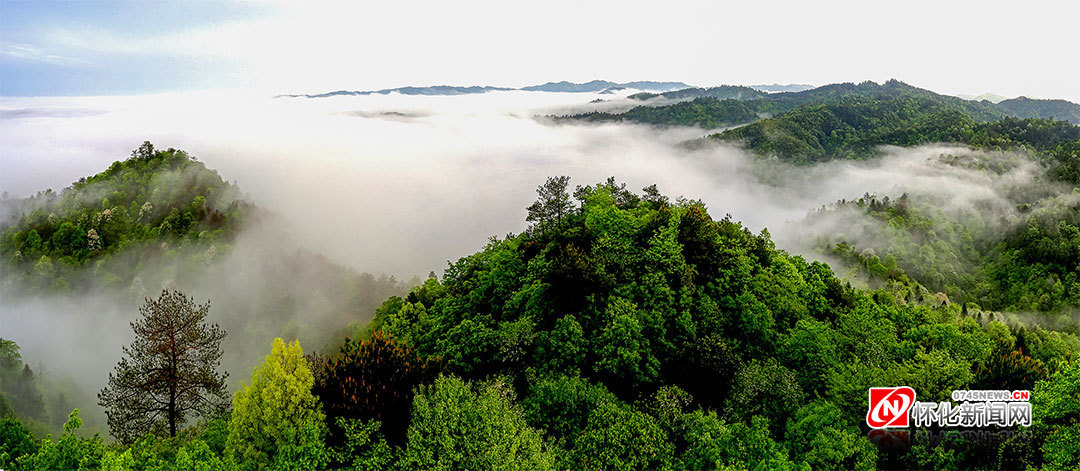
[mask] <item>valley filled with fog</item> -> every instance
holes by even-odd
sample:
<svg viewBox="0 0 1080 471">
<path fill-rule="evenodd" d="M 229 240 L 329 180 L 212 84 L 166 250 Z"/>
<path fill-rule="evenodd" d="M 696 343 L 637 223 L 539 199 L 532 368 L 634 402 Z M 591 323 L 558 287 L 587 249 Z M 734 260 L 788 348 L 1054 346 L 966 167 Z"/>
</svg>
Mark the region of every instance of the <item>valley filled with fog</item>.
<svg viewBox="0 0 1080 471">
<path fill-rule="evenodd" d="M 463 96 L 373 96 L 312 99 L 251 97 L 207 94 L 104 98 L 6 98 L 0 101 L 5 126 L 0 131 L 0 152 L 3 156 L 0 189 L 21 197 L 49 187 L 57 191 L 124 158 L 143 140 L 187 151 L 239 187 L 253 203 L 278 215 L 297 244 L 357 270 L 406 278 L 444 269 L 446 262 L 479 248 L 487 238 L 525 229 L 524 208 L 535 199 L 535 188 L 548 176 L 569 175 L 572 186 L 592 184 L 613 176 L 635 191 L 654 182 L 665 193 L 704 201 L 715 218 L 729 214 L 755 231 L 767 228 L 792 251 L 801 250 L 796 241 L 807 236 L 797 226 L 808 211 L 839 200 L 857 198 L 866 193 L 897 196 L 905 192 L 942 193 L 951 206 L 966 207 L 976 199 L 995 200 L 995 182 L 1030 179 L 1037 170 L 1031 163 L 997 176 L 944 165 L 936 160 L 941 154 L 967 152 L 948 145 L 889 150 L 886 157 L 867 162 L 836 161 L 808 168 L 759 159 L 734 146 L 718 145 L 692 151 L 681 143 L 707 135 L 705 130 L 684 127 L 660 128 L 627 124 L 554 124 L 542 117 L 598 108 L 615 110 L 632 106 L 605 94 L 513 92 Z M 612 100 L 601 104 L 586 104 L 596 97 Z"/>
</svg>

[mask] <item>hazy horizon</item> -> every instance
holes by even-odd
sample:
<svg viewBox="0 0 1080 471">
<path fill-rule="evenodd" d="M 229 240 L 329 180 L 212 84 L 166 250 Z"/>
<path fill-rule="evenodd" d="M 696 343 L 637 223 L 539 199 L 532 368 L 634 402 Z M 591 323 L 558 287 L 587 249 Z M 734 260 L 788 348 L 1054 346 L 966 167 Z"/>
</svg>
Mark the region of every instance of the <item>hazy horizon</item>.
<svg viewBox="0 0 1080 471">
<path fill-rule="evenodd" d="M 108 96 L 206 90 L 256 90 L 265 95 L 444 84 L 518 87 L 551 81 L 634 80 L 681 81 L 695 85 L 786 83 L 822 84 L 850 81 L 897 79 L 946 94 L 994 94 L 1080 101 L 1080 87 L 1074 85 L 1080 59 L 1064 45 L 1074 43 L 1072 23 L 1080 14 L 1080 6 L 1058 2 L 909 2 L 904 9 L 840 0 L 822 3 L 775 1 L 767 5 L 672 3 L 647 7 L 620 2 L 548 3 L 525 14 L 511 6 L 484 0 L 457 4 L 379 5 L 318 4 L 317 9 L 287 2 L 34 2 L 4 0 L 0 5 L 0 96 Z"/>
</svg>

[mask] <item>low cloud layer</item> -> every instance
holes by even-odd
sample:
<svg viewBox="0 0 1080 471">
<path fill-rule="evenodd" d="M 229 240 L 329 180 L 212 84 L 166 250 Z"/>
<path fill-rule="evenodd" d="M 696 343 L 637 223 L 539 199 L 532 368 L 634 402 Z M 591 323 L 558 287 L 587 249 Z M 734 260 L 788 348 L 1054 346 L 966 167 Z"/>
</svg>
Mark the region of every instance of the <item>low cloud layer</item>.
<svg viewBox="0 0 1080 471">
<path fill-rule="evenodd" d="M 789 222 L 801 223 L 808 210 L 868 193 L 897 196 L 905 192 L 938 195 L 944 208 L 970 208 L 977 201 L 996 211 L 1008 211 L 1012 205 L 1004 197 L 1010 186 L 1032 180 L 1041 172 L 1034 164 L 1015 163 L 998 173 L 942 163 L 941 156 L 951 154 L 972 159 L 970 150 L 941 146 L 888 150 L 885 157 L 866 162 L 832 162 L 807 169 L 754 158 L 736 147 L 720 146 L 689 152 L 677 144 L 706 133 L 696 128 L 657 129 L 627 124 L 554 125 L 536 117 L 579 107 L 599 95 L 513 92 L 496 92 L 479 95 L 434 97 L 393 95 L 310 100 L 214 95 L 172 95 L 131 98 L 9 99 L 0 102 L 2 109 L 94 109 L 98 114 L 60 118 L 31 113 L 0 130 L 0 151 L 3 167 L 0 189 L 23 195 L 47 187 L 59 189 L 75 179 L 101 171 L 113 160 L 122 159 L 143 140 L 186 150 L 234 182 L 259 206 L 278 215 L 300 246 L 362 272 L 391 274 L 404 279 L 444 268 L 447 262 L 479 249 L 489 236 L 524 230 L 525 207 L 535 199 L 535 189 L 547 176 L 570 175 L 574 184 L 591 184 L 612 175 L 635 190 L 655 182 L 666 194 L 704 200 L 716 218 L 728 213 L 754 230 L 767 227 L 781 243 L 792 243 L 803 234 L 785 228 Z"/>
<path fill-rule="evenodd" d="M 446 262 L 480 248 L 488 236 L 524 230 L 524 209 L 535 197 L 534 188 L 550 175 L 571 175 L 574 184 L 590 184 L 612 175 L 636 189 L 655 182 L 667 194 L 703 199 L 718 218 L 727 212 L 756 230 L 767 227 L 782 241 L 784 222 L 801 219 L 809 209 L 868 192 L 896 196 L 905 191 L 947 193 L 951 205 L 968 206 L 971 198 L 997 199 L 987 178 L 1029 178 L 1036 168 L 1018 168 L 1003 177 L 942 164 L 935 158 L 956 148 L 934 147 L 890 151 L 889 156 L 870 162 L 838 162 L 807 169 L 760 161 L 731 146 L 688 152 L 676 144 L 705 134 L 696 128 L 655 129 L 636 125 L 552 125 L 534 117 L 579 108 L 595 96 L 576 94 L 497 92 L 480 95 L 439 97 L 399 96 L 344 97 L 316 100 L 203 95 L 181 95 L 107 99 L 40 99 L 42 109 L 64 107 L 96 110 L 101 114 L 61 118 L 36 115 L 14 119 L 0 133 L 4 169 L 0 188 L 21 195 L 47 187 L 59 189 L 76 179 L 103 170 L 111 161 L 123 158 L 143 140 L 187 150 L 240 185 L 255 203 L 281 216 L 302 246 L 358 270 L 407 277 L 444 268 Z M 2 103 L 2 108 L 33 109 L 34 99 Z"/>
</svg>

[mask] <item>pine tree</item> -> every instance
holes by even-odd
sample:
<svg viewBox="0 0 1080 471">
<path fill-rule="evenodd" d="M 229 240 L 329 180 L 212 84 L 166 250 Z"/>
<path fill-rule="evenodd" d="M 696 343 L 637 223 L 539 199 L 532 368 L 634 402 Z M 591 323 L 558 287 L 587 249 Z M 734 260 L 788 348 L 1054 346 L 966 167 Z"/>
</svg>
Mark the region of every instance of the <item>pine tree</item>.
<svg viewBox="0 0 1080 471">
<path fill-rule="evenodd" d="M 567 175 L 557 177 L 549 177 L 545 183 L 537 188 L 538 200 L 527 208 L 528 214 L 526 221 L 534 223 L 541 233 L 558 224 L 572 209 L 572 204 L 567 190 L 570 179 Z"/>
<path fill-rule="evenodd" d="M 167 432 L 172 437 L 191 415 L 207 415 L 223 409 L 227 403 L 225 380 L 228 373 L 217 373 L 222 351 L 220 344 L 227 334 L 218 325 L 205 323 L 210 303 L 199 305 L 181 292 L 165 290 L 157 300 L 147 299 L 140 309 L 141 318 L 131 323 L 136 336 L 131 345 L 123 348 L 125 357 L 117 364 L 115 374 L 110 372 L 108 384 L 99 394 L 99 404 L 105 408 L 112 436 L 125 443 L 144 434 Z"/>
</svg>

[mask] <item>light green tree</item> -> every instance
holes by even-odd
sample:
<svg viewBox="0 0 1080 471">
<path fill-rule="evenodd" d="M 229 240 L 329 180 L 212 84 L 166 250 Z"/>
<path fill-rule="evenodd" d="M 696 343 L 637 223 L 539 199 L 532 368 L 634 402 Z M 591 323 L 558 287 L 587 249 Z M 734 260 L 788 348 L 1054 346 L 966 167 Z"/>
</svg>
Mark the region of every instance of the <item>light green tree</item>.
<svg viewBox="0 0 1080 471">
<path fill-rule="evenodd" d="M 658 470 L 679 468 L 673 461 L 673 447 L 666 432 L 662 428 L 656 419 L 625 404 L 618 401 L 609 400 L 602 402 L 588 413 L 586 428 L 574 440 L 574 449 L 571 453 L 572 462 L 569 467 L 580 469 L 649 469 Z"/>
<path fill-rule="evenodd" d="M 408 431 L 408 443 L 400 464 L 406 469 L 449 470 L 465 469 L 506 470 L 531 470 L 554 469 L 554 458 L 542 441 L 540 432 L 529 427 L 520 408 L 513 404 L 512 388 L 499 380 L 486 384 L 475 390 L 459 378 L 442 376 L 432 385 L 421 389 L 414 399 L 411 425 Z"/>
<path fill-rule="evenodd" d="M 70 470 L 101 469 L 101 459 L 104 452 L 103 442 L 100 436 L 96 434 L 88 438 L 80 438 L 75 432 L 84 424 L 78 416 L 79 412 L 76 408 L 69 416 L 69 420 L 64 424 L 63 433 L 56 442 L 52 441 L 51 435 L 42 440 L 37 453 L 24 455 L 18 459 L 16 469 L 43 470 L 56 470 L 61 469 Z"/>
<path fill-rule="evenodd" d="M 787 451 L 782 445 L 775 442 L 769 434 L 768 420 L 760 416 L 753 416 L 748 424 L 743 422 L 726 423 L 713 412 L 696 411 L 685 415 L 680 419 L 679 432 L 682 441 L 686 444 L 680 456 L 684 469 L 735 469 L 776 470 L 799 469 L 796 465 L 788 460 Z"/>
<path fill-rule="evenodd" d="M 875 469 L 877 456 L 873 446 L 852 422 L 850 417 L 834 404 L 826 400 L 818 399 L 798 409 L 786 427 L 786 441 L 794 456 L 809 464 L 812 469 Z"/>
<path fill-rule="evenodd" d="M 278 337 L 263 364 L 254 371 L 251 385 L 246 385 L 233 397 L 233 410 L 229 424 L 229 434 L 226 445 L 226 455 L 237 462 L 242 469 L 319 469 L 329 460 L 323 442 L 326 431 L 324 416 L 317 398 L 312 393 L 314 378 L 298 340 L 288 345 Z"/>
</svg>

